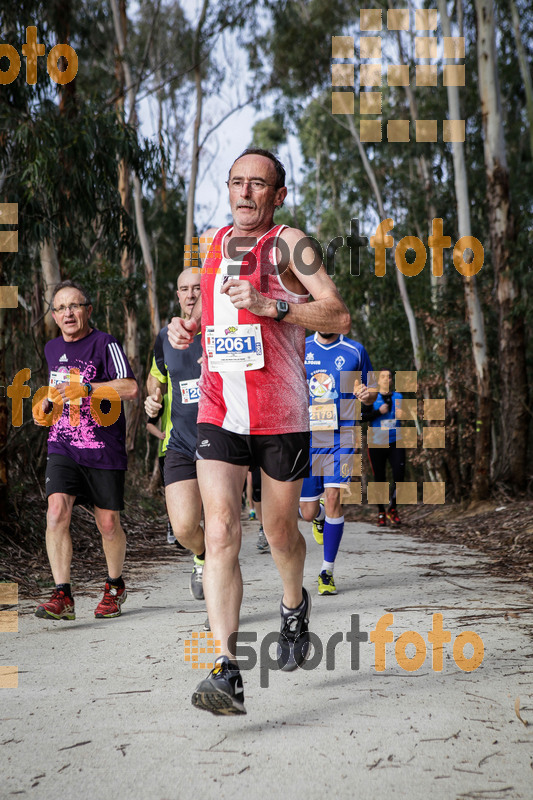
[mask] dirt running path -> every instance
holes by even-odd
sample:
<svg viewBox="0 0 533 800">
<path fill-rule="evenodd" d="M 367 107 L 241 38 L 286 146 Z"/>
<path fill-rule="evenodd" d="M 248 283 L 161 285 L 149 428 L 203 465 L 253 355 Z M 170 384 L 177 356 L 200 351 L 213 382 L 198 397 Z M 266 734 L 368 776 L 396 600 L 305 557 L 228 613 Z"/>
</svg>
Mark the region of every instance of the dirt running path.
<svg viewBox="0 0 533 800">
<path fill-rule="evenodd" d="M 104 800 L 114 796 L 138 800 L 304 797 L 309 798 L 462 798 L 531 798 L 533 781 L 532 604 L 527 587 L 488 578 L 479 567 L 480 555 L 458 546 L 420 542 L 361 523 L 348 523 L 336 572 L 339 595 L 322 599 L 315 592 L 322 554 L 305 526 L 308 549 L 305 580 L 313 598 L 312 629 L 319 638 L 313 669 L 288 674 L 268 669 L 264 637 L 279 628 L 280 583 L 271 558 L 255 549 L 257 523 L 245 523 L 242 563 L 245 587 L 241 630 L 258 635 L 250 655 L 263 653 L 262 664 L 244 672 L 246 717 L 219 718 L 192 708 L 189 697 L 203 672 L 184 660 L 184 642 L 203 626 L 206 606 L 193 600 L 188 591 L 190 565 L 187 559 L 148 575 L 127 574 L 130 593 L 120 620 L 96 621 L 92 613 L 99 593 L 76 597 L 77 621 L 50 623 L 33 617 L 33 604 L 19 603 L 19 633 L 0 633 L 0 664 L 19 666 L 19 689 L 0 689 L 0 798 Z M 369 634 L 384 614 L 392 613 L 394 642 L 406 630 L 420 633 L 428 652 L 420 669 L 409 673 L 396 663 L 395 644 L 386 644 L 385 670 L 375 671 L 375 644 L 361 641 L 356 669 L 357 645 L 345 640 L 357 614 L 361 631 Z M 484 662 L 473 672 L 460 671 L 453 657 L 453 642 L 462 630 L 475 631 L 484 643 Z M 434 613 L 440 613 L 453 641 L 445 645 L 442 672 L 434 672 L 428 636 Z M 473 647 L 466 645 L 463 656 L 471 657 Z M 414 655 L 414 645 L 407 646 L 406 657 Z"/>
</svg>

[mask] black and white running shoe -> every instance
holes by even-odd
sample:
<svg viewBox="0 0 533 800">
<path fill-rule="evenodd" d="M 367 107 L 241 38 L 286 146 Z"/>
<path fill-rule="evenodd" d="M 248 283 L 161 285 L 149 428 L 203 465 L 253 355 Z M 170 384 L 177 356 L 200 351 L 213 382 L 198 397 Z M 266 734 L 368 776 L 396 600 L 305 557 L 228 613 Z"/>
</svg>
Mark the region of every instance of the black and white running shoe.
<svg viewBox="0 0 533 800">
<path fill-rule="evenodd" d="M 197 600 L 204 600 L 203 581 L 203 571 L 205 562 L 201 560 L 195 555 L 193 569 L 190 580 L 190 591 L 193 597 Z"/>
<path fill-rule="evenodd" d="M 200 709 L 209 711 L 216 715 L 234 715 L 245 714 L 243 684 L 240 672 L 236 665 L 229 661 L 228 656 L 220 656 L 216 661 L 213 669 L 207 678 L 201 681 L 192 696 L 192 704 Z"/>
<path fill-rule="evenodd" d="M 302 586 L 303 601 L 297 609 L 289 609 L 285 608 L 282 601 L 280 605 L 280 610 L 282 623 L 278 640 L 277 659 L 279 668 L 284 671 L 292 671 L 303 664 L 309 654 L 310 642 L 308 627 L 311 608 L 311 600 L 306 589 Z"/>
</svg>

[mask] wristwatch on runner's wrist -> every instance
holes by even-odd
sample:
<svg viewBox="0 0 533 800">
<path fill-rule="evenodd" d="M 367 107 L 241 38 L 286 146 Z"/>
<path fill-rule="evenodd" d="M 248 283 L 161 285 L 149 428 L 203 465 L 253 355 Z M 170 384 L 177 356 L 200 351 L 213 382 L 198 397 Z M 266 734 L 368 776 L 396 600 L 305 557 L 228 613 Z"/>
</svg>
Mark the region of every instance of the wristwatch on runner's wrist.
<svg viewBox="0 0 533 800">
<path fill-rule="evenodd" d="M 281 300 L 277 300 L 276 303 L 277 315 L 275 319 L 278 321 L 280 321 L 286 316 L 289 311 L 289 305 L 287 301 Z"/>
<path fill-rule="evenodd" d="M 87 389 L 87 396 L 90 396 L 93 390 L 91 383 L 85 383 L 84 385 Z"/>
</svg>

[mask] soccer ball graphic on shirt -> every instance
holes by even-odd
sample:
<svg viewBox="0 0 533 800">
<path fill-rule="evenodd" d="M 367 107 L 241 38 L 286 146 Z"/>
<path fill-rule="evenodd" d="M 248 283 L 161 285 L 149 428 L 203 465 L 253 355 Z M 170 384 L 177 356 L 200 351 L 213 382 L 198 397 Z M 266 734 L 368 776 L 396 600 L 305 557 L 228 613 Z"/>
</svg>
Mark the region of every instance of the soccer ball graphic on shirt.
<svg viewBox="0 0 533 800">
<path fill-rule="evenodd" d="M 334 391 L 335 385 L 334 379 L 330 374 L 323 372 L 316 372 L 309 380 L 309 390 L 312 397 L 319 402 L 323 400 L 335 398 L 338 394 Z"/>
</svg>

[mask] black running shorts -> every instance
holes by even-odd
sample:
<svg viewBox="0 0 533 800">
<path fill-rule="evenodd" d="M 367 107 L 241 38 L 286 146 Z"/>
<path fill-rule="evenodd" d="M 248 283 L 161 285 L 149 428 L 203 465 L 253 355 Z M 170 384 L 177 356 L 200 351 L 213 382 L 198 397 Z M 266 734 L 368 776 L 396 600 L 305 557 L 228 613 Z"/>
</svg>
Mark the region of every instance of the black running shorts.
<svg viewBox="0 0 533 800">
<path fill-rule="evenodd" d="M 167 486 L 173 483 L 188 480 L 197 480 L 196 467 L 195 460 L 179 451 L 173 449 L 167 448 L 165 457 L 164 476 L 164 485 Z"/>
<path fill-rule="evenodd" d="M 254 468 L 259 467 L 270 477 L 278 481 L 291 482 L 308 476 L 309 467 L 309 448 L 310 436 L 309 431 L 274 435 L 252 435 L 238 434 L 209 423 L 199 423 L 196 455 L 199 460 L 214 460 Z"/>
<path fill-rule="evenodd" d="M 102 509 L 120 511 L 124 509 L 124 496 L 125 470 L 100 469 L 83 466 L 63 455 L 51 453 L 47 458 L 45 488 L 47 497 L 55 493 L 61 493 L 76 496 L 76 504 L 91 504 Z"/>
</svg>

